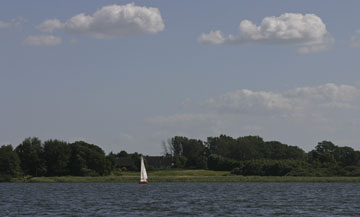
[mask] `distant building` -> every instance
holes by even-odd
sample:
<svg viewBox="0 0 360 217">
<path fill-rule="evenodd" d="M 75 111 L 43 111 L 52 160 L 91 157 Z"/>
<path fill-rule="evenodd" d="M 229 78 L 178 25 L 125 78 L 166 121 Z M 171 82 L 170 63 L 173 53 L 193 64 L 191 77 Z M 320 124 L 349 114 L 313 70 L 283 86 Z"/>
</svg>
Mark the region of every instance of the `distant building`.
<svg viewBox="0 0 360 217">
<path fill-rule="evenodd" d="M 148 166 L 153 168 L 154 169 L 164 169 L 171 168 L 172 166 L 172 159 L 171 157 L 159 156 L 146 156 L 145 158 Z"/>
<path fill-rule="evenodd" d="M 145 156 L 145 162 L 148 168 L 155 169 L 167 169 L 172 167 L 173 163 L 172 164 L 172 159 L 171 157 L 159 156 Z M 121 168 L 125 167 L 130 170 L 134 170 L 133 169 L 138 167 L 134 161 L 131 157 L 118 157 L 116 161 L 116 166 L 117 168 Z"/>
<path fill-rule="evenodd" d="M 126 167 L 128 169 L 132 168 L 136 168 L 135 165 L 135 164 L 132 158 L 128 157 L 118 157 L 116 160 L 116 166 L 117 168 L 121 168 Z"/>
</svg>

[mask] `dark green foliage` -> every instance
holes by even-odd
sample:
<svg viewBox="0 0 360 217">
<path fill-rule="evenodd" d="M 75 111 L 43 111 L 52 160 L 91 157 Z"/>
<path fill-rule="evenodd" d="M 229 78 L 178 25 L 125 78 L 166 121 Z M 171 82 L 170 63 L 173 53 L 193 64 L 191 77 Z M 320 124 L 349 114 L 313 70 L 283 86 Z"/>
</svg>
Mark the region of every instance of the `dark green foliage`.
<svg viewBox="0 0 360 217">
<path fill-rule="evenodd" d="M 115 171 L 116 163 L 116 155 L 112 152 L 110 152 L 106 157 L 106 174 L 110 174 L 114 169 Z"/>
<path fill-rule="evenodd" d="M 201 162 L 206 156 L 207 160 L 207 167 L 212 170 L 233 170 L 234 174 L 249 175 L 276 176 L 290 175 L 293 176 L 353 176 L 359 173 L 358 167 L 359 165 L 360 152 L 355 151 L 349 147 L 339 147 L 328 141 L 319 142 L 315 149 L 307 154 L 301 149 L 295 146 L 291 146 L 275 141 L 264 142 L 260 136 L 250 136 L 240 137 L 236 139 L 222 134 L 218 137 L 209 137 L 204 144 L 200 140 L 190 139 L 183 137 L 173 137 L 168 148 L 176 154 L 174 158 L 175 166 L 179 168 L 183 168 L 178 157 L 181 156 L 186 157 L 187 161 L 184 168 L 200 168 L 195 162 Z M 356 167 L 347 167 L 352 165 Z"/>
<path fill-rule="evenodd" d="M 241 162 L 240 166 L 232 170 L 232 174 L 243 175 L 270 176 L 283 176 L 287 175 L 298 176 L 304 174 L 300 174 L 301 170 L 310 166 L 306 162 L 302 161 L 294 160 L 272 160 L 266 159 L 268 160 L 262 159 L 264 160 L 252 160 Z"/>
<path fill-rule="evenodd" d="M 124 150 L 120 151 L 117 155 L 117 157 L 128 157 L 128 153 L 125 151 Z"/>
<path fill-rule="evenodd" d="M 263 158 L 268 159 L 280 160 L 287 159 L 303 160 L 307 157 L 306 156 L 305 152 L 301 149 L 297 147 L 293 146 L 289 146 L 285 144 L 283 144 L 277 141 L 272 141 L 268 142 L 265 142 L 259 149 L 263 156 Z"/>
<path fill-rule="evenodd" d="M 105 175 L 108 170 L 106 167 L 110 165 L 106 163 L 106 159 L 104 151 L 99 147 L 82 141 L 78 141 L 70 144 L 71 153 L 69 165 L 70 175 L 81 176 L 88 176 Z"/>
<path fill-rule="evenodd" d="M 185 168 L 187 160 L 188 159 L 184 156 L 178 155 L 176 156 L 174 156 L 174 168 Z"/>
<path fill-rule="evenodd" d="M 44 145 L 42 145 L 41 141 L 35 137 L 25 139 L 23 143 L 18 146 L 15 150 L 19 157 L 21 163 L 21 167 L 25 174 L 25 175 L 38 176 L 62 176 L 66 175 L 83 176 L 97 176 L 110 174 L 113 165 L 110 159 L 106 159 L 104 151 L 100 147 L 80 141 L 69 144 L 65 142 L 57 140 L 51 140 L 45 141 Z"/>
<path fill-rule="evenodd" d="M 240 162 L 232 159 L 223 157 L 219 155 L 213 154 L 208 157 L 208 168 L 212 170 L 223 171 L 229 171 L 235 168 L 240 166 Z"/>
<path fill-rule="evenodd" d="M 329 141 L 321 141 L 323 142 L 319 142 L 317 146 L 316 145 L 315 150 L 321 153 L 334 153 L 337 147 L 331 142 Z"/>
<path fill-rule="evenodd" d="M 42 176 L 46 174 L 46 167 L 44 159 L 42 153 L 43 155 L 43 147 L 40 140 L 38 138 L 34 137 L 32 138 L 26 138 L 15 150 L 18 155 L 19 158 L 21 163 L 20 163 L 22 170 L 23 171 L 25 175 L 38 176 Z"/>
<path fill-rule="evenodd" d="M 46 176 L 61 176 L 69 174 L 69 170 L 68 165 L 70 161 L 70 157 L 71 153 L 70 146 L 65 142 L 57 140 L 49 140 L 44 142 L 43 154 L 46 164 L 47 172 Z"/>
<path fill-rule="evenodd" d="M 184 163 L 186 157 L 186 159 L 185 168 L 202 169 L 206 169 L 207 167 L 207 160 L 205 155 L 206 153 L 206 148 L 202 141 L 201 140 L 189 139 L 185 137 L 181 137 L 177 136 L 171 139 L 171 144 L 172 148 L 175 158 L 175 160 L 181 160 L 178 162 L 174 162 L 177 167 L 183 166 L 180 164 Z M 180 159 L 178 156 L 184 156 L 185 158 Z"/>
<path fill-rule="evenodd" d="M 319 142 L 318 144 L 313 151 L 309 152 L 308 157 L 308 161 L 312 163 L 315 163 L 324 165 L 331 164 L 335 165 L 339 164 L 341 166 L 358 165 L 360 161 L 360 155 L 358 151 L 356 151 L 349 147 L 339 147 L 328 141 L 322 141 L 324 142 Z"/>
<path fill-rule="evenodd" d="M 17 154 L 13 149 L 14 148 L 10 145 L 5 145 L 0 147 L 0 176 L 3 180 L 8 181 L 9 177 L 16 177 L 20 175 L 21 173 L 20 165 L 20 161 Z"/>
<path fill-rule="evenodd" d="M 223 135 L 220 135 L 220 137 L 209 137 L 206 142 L 209 155 L 210 154 L 216 154 L 225 157 L 241 161 L 256 159 L 291 159 L 302 160 L 306 158 L 305 152 L 299 148 L 294 146 L 289 146 L 276 141 L 264 142 L 262 138 L 258 136 L 251 136 L 239 137 L 238 139 L 234 139 L 231 137 Z"/>
<path fill-rule="evenodd" d="M 130 171 L 140 171 L 141 157 L 141 155 L 136 152 L 127 156 L 130 156 L 134 163 L 135 164 L 131 167 L 133 168 L 129 168 Z"/>
<path fill-rule="evenodd" d="M 355 165 L 356 164 L 359 162 L 359 158 L 360 158 L 359 152 L 355 151 L 350 147 L 337 147 L 334 152 L 334 156 L 336 161 L 343 166 Z"/>
</svg>

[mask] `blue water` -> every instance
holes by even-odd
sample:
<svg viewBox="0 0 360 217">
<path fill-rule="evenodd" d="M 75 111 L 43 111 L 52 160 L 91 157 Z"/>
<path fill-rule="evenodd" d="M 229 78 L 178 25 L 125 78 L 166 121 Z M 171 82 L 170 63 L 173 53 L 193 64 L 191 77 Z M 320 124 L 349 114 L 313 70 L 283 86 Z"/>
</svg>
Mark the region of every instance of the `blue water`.
<svg viewBox="0 0 360 217">
<path fill-rule="evenodd" d="M 152 183 L 148 185 L 141 185 L 134 183 L 0 183 L 0 216 L 318 216 L 360 216 L 360 184 L 354 183 Z"/>
</svg>

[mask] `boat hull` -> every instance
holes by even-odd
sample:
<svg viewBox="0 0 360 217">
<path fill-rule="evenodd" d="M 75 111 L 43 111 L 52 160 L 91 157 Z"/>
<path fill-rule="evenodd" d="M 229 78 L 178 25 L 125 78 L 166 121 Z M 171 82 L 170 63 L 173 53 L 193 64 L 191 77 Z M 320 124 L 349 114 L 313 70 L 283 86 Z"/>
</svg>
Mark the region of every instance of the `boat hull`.
<svg viewBox="0 0 360 217">
<path fill-rule="evenodd" d="M 140 181 L 139 184 L 148 184 L 148 181 Z"/>
</svg>

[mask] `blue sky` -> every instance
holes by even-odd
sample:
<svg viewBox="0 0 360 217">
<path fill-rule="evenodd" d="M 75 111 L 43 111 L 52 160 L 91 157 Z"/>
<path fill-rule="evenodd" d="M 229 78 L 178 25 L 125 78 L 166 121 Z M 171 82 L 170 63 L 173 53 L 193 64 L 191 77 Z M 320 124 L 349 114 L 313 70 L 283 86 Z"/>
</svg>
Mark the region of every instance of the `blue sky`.
<svg viewBox="0 0 360 217">
<path fill-rule="evenodd" d="M 16 147 L 25 137 L 36 136 L 43 140 L 54 138 L 72 142 L 80 139 L 100 146 L 107 152 L 124 150 L 156 155 L 161 153 L 161 142 L 178 135 L 204 139 L 209 136 L 229 135 L 235 137 L 257 134 L 267 140 L 277 140 L 290 145 L 296 145 L 309 152 L 320 141 L 329 140 L 340 146 L 350 146 L 359 150 L 360 100 L 359 56 L 360 52 L 360 15 L 357 11 L 360 5 L 360 1 L 348 1 L 344 4 L 334 1 L 192 1 L 121 1 L 117 0 L 39 1 L 3 0 L 0 9 L 0 144 L 12 144 Z"/>
</svg>

